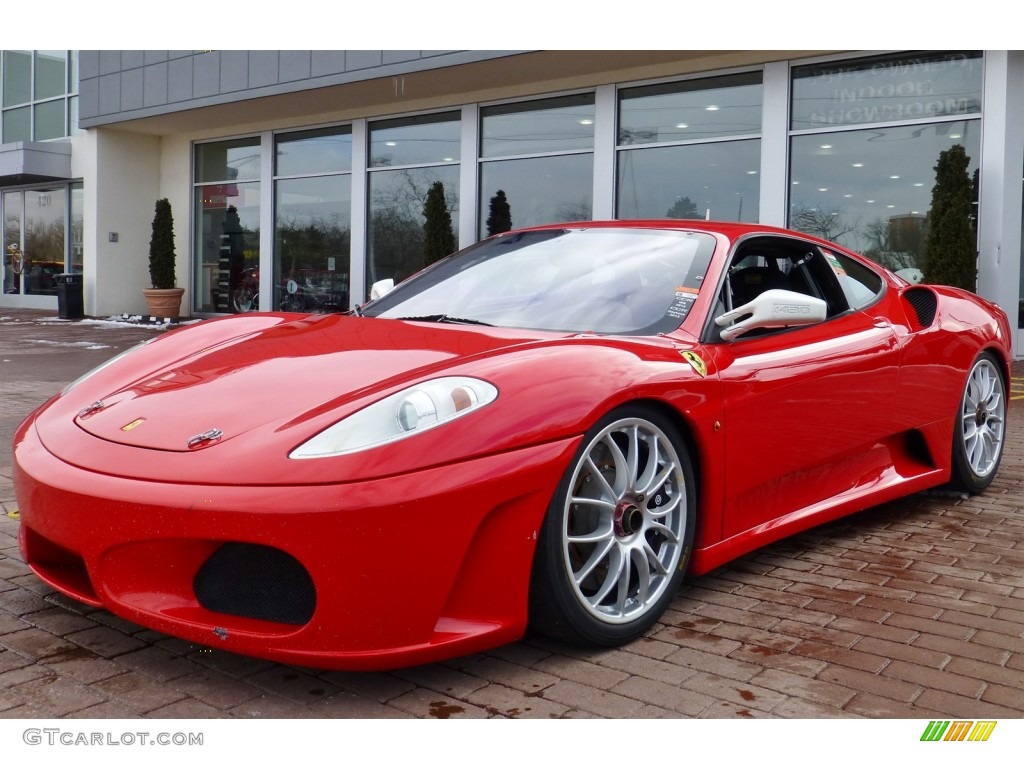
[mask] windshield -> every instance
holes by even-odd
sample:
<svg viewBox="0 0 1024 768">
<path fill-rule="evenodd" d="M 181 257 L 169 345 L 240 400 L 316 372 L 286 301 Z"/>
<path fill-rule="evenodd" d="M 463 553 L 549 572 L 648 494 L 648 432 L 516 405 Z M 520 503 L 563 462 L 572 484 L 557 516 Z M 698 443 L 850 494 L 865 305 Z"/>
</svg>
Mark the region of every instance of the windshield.
<svg viewBox="0 0 1024 768">
<path fill-rule="evenodd" d="M 493 237 L 451 256 L 400 284 L 390 293 L 365 307 L 362 314 L 373 317 L 479 324 L 541 330 L 627 335 L 648 335 L 676 330 L 687 314 L 700 289 L 716 243 L 709 234 L 655 229 L 594 228 L 532 231 Z"/>
</svg>

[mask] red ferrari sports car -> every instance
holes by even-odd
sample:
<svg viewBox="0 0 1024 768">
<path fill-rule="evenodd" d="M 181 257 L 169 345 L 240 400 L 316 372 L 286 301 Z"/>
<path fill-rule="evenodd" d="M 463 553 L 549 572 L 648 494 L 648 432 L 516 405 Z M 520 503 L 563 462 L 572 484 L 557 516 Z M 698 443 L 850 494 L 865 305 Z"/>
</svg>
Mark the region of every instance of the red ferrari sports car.
<svg viewBox="0 0 1024 768">
<path fill-rule="evenodd" d="M 672 221 L 610 222 L 553 225 L 497 235 L 431 266 L 352 313 L 327 315 L 255 313 L 206 321 L 159 336 L 74 382 L 30 416 L 15 436 L 15 487 L 21 511 L 20 548 L 35 574 L 58 591 L 138 623 L 203 645 L 320 668 L 379 669 L 434 661 L 515 641 L 530 627 L 573 642 L 612 646 L 638 637 L 657 621 L 687 573 L 701 574 L 766 543 L 887 500 L 946 483 L 977 493 L 994 479 L 1004 446 L 1011 336 L 1001 309 L 970 293 L 942 286 L 912 285 L 855 253 L 803 234 L 765 226 Z"/>
</svg>

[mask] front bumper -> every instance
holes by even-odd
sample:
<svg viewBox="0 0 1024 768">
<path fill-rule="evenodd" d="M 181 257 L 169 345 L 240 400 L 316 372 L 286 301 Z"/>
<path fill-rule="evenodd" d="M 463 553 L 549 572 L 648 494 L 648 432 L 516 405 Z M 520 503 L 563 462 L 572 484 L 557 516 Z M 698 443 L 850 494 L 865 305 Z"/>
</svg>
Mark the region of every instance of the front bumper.
<svg viewBox="0 0 1024 768">
<path fill-rule="evenodd" d="M 74 467 L 48 452 L 29 425 L 15 444 L 14 481 L 21 514 L 20 547 L 27 563 L 42 580 L 60 592 L 143 625 L 209 647 L 318 668 L 381 669 L 425 663 L 478 651 L 518 639 L 525 632 L 530 572 L 538 528 L 580 438 L 572 438 L 385 479 L 320 486 L 188 485 L 120 478 Z M 280 615 L 259 605 L 263 595 L 276 605 L 305 601 L 307 609 Z M 226 594 L 243 593 L 246 607 L 235 612 L 227 601 L 209 596 L 227 581 Z"/>
</svg>

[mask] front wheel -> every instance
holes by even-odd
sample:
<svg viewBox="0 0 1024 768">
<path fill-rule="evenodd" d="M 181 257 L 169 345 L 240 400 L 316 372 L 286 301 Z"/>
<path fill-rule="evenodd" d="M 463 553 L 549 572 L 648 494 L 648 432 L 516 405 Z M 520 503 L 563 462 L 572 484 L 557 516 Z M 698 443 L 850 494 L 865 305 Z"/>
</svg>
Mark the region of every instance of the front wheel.
<svg viewBox="0 0 1024 768">
<path fill-rule="evenodd" d="M 1007 411 L 1006 386 L 1001 370 L 992 355 L 986 352 L 976 359 L 968 375 L 955 428 L 952 455 L 952 486 L 971 493 L 978 493 L 989 486 L 997 473 L 1003 452 Z"/>
<path fill-rule="evenodd" d="M 659 618 L 678 589 L 688 562 L 694 530 L 694 480 L 690 459 L 678 430 L 653 407 L 631 406 L 615 410 L 589 430 L 560 484 L 541 527 L 531 584 L 530 624 L 540 632 L 572 642 L 602 646 L 620 645 L 639 636 Z"/>
</svg>

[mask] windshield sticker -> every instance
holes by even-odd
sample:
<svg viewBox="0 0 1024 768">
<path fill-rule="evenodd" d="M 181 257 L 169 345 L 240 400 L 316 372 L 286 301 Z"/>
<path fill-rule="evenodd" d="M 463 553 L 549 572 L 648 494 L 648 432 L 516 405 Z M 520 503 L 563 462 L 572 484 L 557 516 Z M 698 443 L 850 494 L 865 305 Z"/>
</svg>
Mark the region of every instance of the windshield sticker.
<svg viewBox="0 0 1024 768">
<path fill-rule="evenodd" d="M 827 251 L 823 251 L 824 254 L 827 260 L 834 272 L 837 276 L 845 276 L 846 272 L 839 260 L 831 253 Z"/>
<path fill-rule="evenodd" d="M 696 299 L 696 294 L 690 292 L 686 289 L 677 289 L 673 300 L 666 313 L 667 316 L 680 321 L 686 317 L 693 305 Z"/>
</svg>

